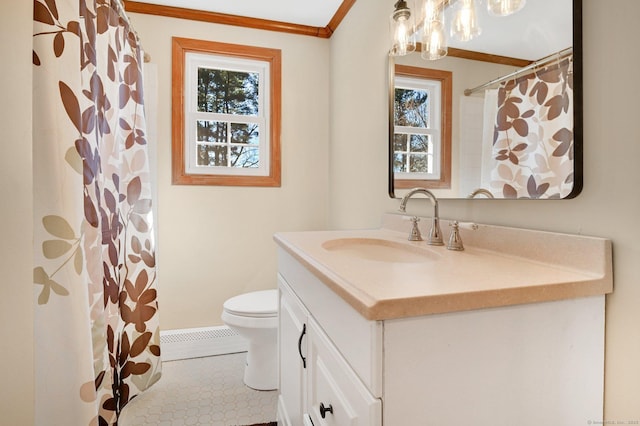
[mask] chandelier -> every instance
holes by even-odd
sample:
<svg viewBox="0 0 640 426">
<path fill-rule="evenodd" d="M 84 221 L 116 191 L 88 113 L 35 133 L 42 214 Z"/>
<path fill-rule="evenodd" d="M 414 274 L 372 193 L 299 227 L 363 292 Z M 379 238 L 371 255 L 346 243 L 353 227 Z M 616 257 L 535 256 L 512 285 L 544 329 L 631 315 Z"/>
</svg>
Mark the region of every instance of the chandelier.
<svg viewBox="0 0 640 426">
<path fill-rule="evenodd" d="M 413 12 L 406 0 L 397 0 L 390 18 L 391 35 L 392 39 L 390 52 L 391 56 L 403 56 L 415 50 L 418 38 L 422 44 L 421 57 L 428 60 L 437 60 L 447 55 L 447 43 L 448 37 L 464 42 L 469 41 L 481 35 L 482 31 L 477 18 L 477 8 L 482 0 L 418 0 L 418 5 Z M 486 6 L 488 13 L 494 16 L 508 16 L 520 10 L 525 6 L 526 0 L 486 0 Z M 447 32 L 445 24 L 444 12 L 449 7 L 454 8 L 452 21 Z"/>
</svg>

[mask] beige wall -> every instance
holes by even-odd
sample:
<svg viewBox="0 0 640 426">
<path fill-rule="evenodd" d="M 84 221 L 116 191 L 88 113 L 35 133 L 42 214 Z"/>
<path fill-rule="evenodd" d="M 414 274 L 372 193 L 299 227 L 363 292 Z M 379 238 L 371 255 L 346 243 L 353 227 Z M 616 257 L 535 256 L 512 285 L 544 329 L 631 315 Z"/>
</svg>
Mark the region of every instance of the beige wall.
<svg viewBox="0 0 640 426">
<path fill-rule="evenodd" d="M 159 69 L 161 90 L 159 115 L 160 261 L 161 320 L 165 329 L 214 324 L 219 316 L 219 306 L 226 296 L 254 288 L 272 287 L 275 265 L 271 234 L 276 230 L 378 227 L 381 213 L 396 210 L 398 202 L 386 197 L 386 30 L 387 20 L 393 1 L 379 2 L 359 0 L 330 41 L 135 15 L 132 19 Z M 640 420 L 640 231 L 635 220 L 640 212 L 637 122 L 640 86 L 634 84 L 640 60 L 632 48 L 640 33 L 636 18 L 640 13 L 638 0 L 584 1 L 585 87 L 585 189 L 577 199 L 568 201 L 441 201 L 441 215 L 465 220 L 608 237 L 614 242 L 615 289 L 607 303 L 606 419 L 613 421 Z M 170 185 L 169 128 L 169 40 L 170 34 L 283 48 L 283 187 L 278 189 L 176 187 Z M 0 68 L 2 141 L 2 196 L 12 203 L 2 208 L 2 295 L 0 305 L 1 371 L 0 410 L 4 424 L 32 425 L 33 378 L 31 257 L 32 203 L 30 126 L 31 106 L 31 2 L 12 2 L 0 6 L 0 54 L 6 59 Z M 254 257 L 259 266 L 246 268 L 239 256 Z M 408 209 L 427 213 L 421 202 L 412 202 Z M 232 228 L 229 221 L 240 217 L 243 226 Z M 214 223 L 209 227 L 195 226 L 206 219 Z M 349 161 L 357 155 L 367 161 Z M 356 95 L 368 93 L 364 102 Z M 328 201 L 330 222 L 326 223 Z"/>
<path fill-rule="evenodd" d="M 0 270 L 2 274 L 0 281 L 0 374 L 2 381 L 0 388 L 0 423 L 10 425 L 28 425 L 33 423 L 33 349 L 32 266 L 33 202 L 31 152 L 31 66 L 32 2 L 3 2 L 0 6 L 0 55 L 2 59 L 0 67 L 0 121 L 2 154 L 0 158 L 0 197 L 4 200 L 0 212 Z"/>
<path fill-rule="evenodd" d="M 329 40 L 139 14 L 130 14 L 130 18 L 141 39 L 144 48 L 158 68 L 158 218 L 158 251 L 160 319 L 162 329 L 187 328 L 222 324 L 220 317 L 223 301 L 239 293 L 276 287 L 276 247 L 271 236 L 278 231 L 325 228 L 327 224 L 327 198 L 329 51 Z M 278 188 L 257 188 L 171 185 L 171 40 L 173 36 L 282 49 L 282 186 Z"/>
<path fill-rule="evenodd" d="M 640 37 L 640 27 L 636 23 L 640 10 L 638 0 L 618 0 L 610 1 L 584 0 L 583 10 L 584 24 L 584 190 L 577 199 L 564 201 L 531 201 L 443 200 L 439 210 L 443 217 L 497 224 L 606 237 L 613 239 L 614 253 L 614 293 L 607 298 L 605 405 L 606 419 L 612 421 L 640 421 L 640 264 L 640 228 L 636 222 L 640 212 L 640 168 L 637 164 L 640 153 L 637 128 L 640 87 L 636 83 L 640 60 L 633 45 Z M 387 167 L 385 65 L 385 27 L 394 0 L 381 2 L 358 1 L 332 38 L 332 88 L 330 180 L 331 226 L 341 228 L 378 226 L 381 212 L 397 210 L 398 202 L 385 197 Z M 427 214 L 426 202 L 411 201 L 408 211 Z M 367 161 L 352 165 L 349 159 L 362 152 L 367 152 Z M 364 90 L 369 93 L 366 104 L 353 94 Z M 365 129 L 350 126 L 352 122 L 368 123 Z"/>
</svg>

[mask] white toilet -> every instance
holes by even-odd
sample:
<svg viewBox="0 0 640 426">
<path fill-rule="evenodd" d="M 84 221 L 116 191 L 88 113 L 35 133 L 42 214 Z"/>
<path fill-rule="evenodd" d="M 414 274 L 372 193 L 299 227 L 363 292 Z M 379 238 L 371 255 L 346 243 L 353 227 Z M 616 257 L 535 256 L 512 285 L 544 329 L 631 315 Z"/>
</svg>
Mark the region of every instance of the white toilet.
<svg viewBox="0 0 640 426">
<path fill-rule="evenodd" d="M 278 293 L 277 289 L 246 293 L 230 298 L 224 304 L 221 318 L 226 325 L 249 341 L 249 346 L 244 374 L 244 383 L 251 388 L 259 390 L 272 390 L 277 388 L 278 379 L 277 354 L 278 299 Z"/>
</svg>

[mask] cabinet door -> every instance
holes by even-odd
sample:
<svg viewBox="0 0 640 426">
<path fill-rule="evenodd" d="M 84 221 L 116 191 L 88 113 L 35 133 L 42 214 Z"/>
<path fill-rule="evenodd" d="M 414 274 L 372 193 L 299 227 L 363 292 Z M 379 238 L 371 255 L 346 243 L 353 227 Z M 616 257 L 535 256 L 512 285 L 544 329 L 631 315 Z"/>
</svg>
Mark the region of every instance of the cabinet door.
<svg viewBox="0 0 640 426">
<path fill-rule="evenodd" d="M 314 426 L 381 426 L 381 401 L 373 396 L 342 357 L 313 318 L 309 318 L 308 323 L 309 342 L 308 353 L 307 411 L 312 421 Z"/>
<path fill-rule="evenodd" d="M 306 385 L 305 374 L 306 376 L 307 319 L 308 313 L 283 278 L 279 275 L 279 326 L 278 330 L 279 370 L 280 374 L 279 383 L 278 416 L 279 423 L 288 426 L 298 426 L 303 424 L 303 417 Z"/>
</svg>

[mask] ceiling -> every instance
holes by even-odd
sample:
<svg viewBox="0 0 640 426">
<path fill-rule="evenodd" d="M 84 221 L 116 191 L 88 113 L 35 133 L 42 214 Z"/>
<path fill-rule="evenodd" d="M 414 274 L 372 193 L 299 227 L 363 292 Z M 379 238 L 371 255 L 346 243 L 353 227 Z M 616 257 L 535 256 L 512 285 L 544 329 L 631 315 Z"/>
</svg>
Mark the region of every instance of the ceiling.
<svg viewBox="0 0 640 426">
<path fill-rule="evenodd" d="M 449 46 L 473 51 L 530 60 L 536 60 L 564 49 L 572 45 L 572 0 L 530 0 L 520 12 L 505 18 L 489 17 L 484 7 L 478 7 L 480 23 L 483 29 L 482 36 L 464 44 L 457 44 L 451 39 Z M 163 6 L 167 6 L 253 18 L 320 28 L 326 28 L 343 2 L 350 0 L 139 0 L 136 2 Z M 445 22 L 451 22 L 454 6 L 448 9 Z M 363 1 L 388 1 L 390 15 L 393 8 L 393 0 L 359 0 Z M 384 31 L 388 22 L 383 22 Z M 408 0 L 411 5 L 415 2 Z"/>
<path fill-rule="evenodd" d="M 303 25 L 323 28 L 327 26 L 337 11 L 343 0 L 137 0 L 141 3 L 145 3 L 227 14 Z"/>
<path fill-rule="evenodd" d="M 529 60 L 537 60 L 545 57 L 572 46 L 573 42 L 573 19 L 572 6 L 573 0 L 529 0 L 524 8 L 515 14 L 505 17 L 495 17 L 488 14 L 485 7 L 477 7 L 479 24 L 482 29 L 480 36 L 470 41 L 462 43 L 450 39 L 449 46 L 473 51 Z M 452 21 L 455 8 L 449 8 L 445 18 L 445 24 Z"/>
</svg>

